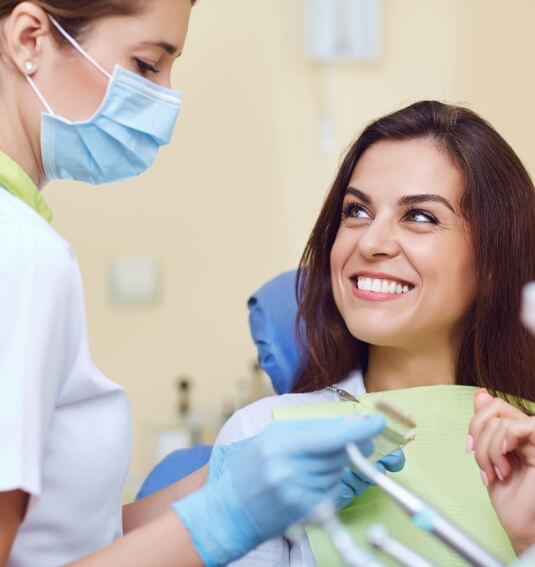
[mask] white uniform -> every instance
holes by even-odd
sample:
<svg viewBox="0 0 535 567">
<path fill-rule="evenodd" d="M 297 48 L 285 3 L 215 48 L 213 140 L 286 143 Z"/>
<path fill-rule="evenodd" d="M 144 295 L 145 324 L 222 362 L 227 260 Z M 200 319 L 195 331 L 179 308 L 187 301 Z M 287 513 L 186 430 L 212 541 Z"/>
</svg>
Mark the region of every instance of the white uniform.
<svg viewBox="0 0 535 567">
<path fill-rule="evenodd" d="M 308 404 L 341 401 L 339 395 L 329 390 L 325 389 L 319 391 L 302 394 L 289 394 L 264 398 L 236 412 L 227 422 L 219 433 L 216 444 L 227 445 L 257 435 L 267 427 L 273 420 L 272 413 L 274 409 Z M 310 545 L 306 537 L 294 544 L 290 544 L 285 538 L 279 537 L 261 545 L 243 558 L 230 564 L 235 567 L 312 567 L 316 564 L 312 552 Z M 356 372 L 336 386 L 355 396 L 361 395 L 366 393 L 361 372 Z"/>
<path fill-rule="evenodd" d="M 105 378 L 93 365 L 89 356 L 81 278 L 76 260 L 70 247 L 38 212 L 0 186 L 0 492 L 21 489 L 31 495 L 28 512 L 19 530 L 7 563 L 8 567 L 56 567 L 82 557 L 111 542 L 122 534 L 121 495 L 130 460 L 131 430 L 129 405 L 122 388 Z M 15 178 L 24 177 L 16 164 L 6 162 L 6 156 L 1 156 L 2 184 L 5 185 L 5 168 L 15 171 Z M 32 191 L 30 182 L 25 186 L 26 196 Z"/>
</svg>

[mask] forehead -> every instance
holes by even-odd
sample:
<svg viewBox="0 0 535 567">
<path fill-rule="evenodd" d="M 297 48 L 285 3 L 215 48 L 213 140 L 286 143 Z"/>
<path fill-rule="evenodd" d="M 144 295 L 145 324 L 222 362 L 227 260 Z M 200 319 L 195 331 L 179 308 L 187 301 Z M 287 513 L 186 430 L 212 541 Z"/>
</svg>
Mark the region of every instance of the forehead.
<svg viewBox="0 0 535 567">
<path fill-rule="evenodd" d="M 119 41 L 133 43 L 148 41 L 164 42 L 177 47 L 181 52 L 186 38 L 192 5 L 190 0 L 151 0 L 143 3 L 141 10 L 133 15 L 112 17 L 103 19 L 96 28 L 94 34 L 109 39 L 110 35 Z"/>
<path fill-rule="evenodd" d="M 397 199 L 404 195 L 433 193 L 443 196 L 453 203 L 457 203 L 461 196 L 463 185 L 461 173 L 446 153 L 442 150 L 430 139 L 414 139 L 399 141 L 381 141 L 374 144 L 364 152 L 353 172 L 349 185 L 366 193 L 375 201 L 386 199 Z"/>
</svg>

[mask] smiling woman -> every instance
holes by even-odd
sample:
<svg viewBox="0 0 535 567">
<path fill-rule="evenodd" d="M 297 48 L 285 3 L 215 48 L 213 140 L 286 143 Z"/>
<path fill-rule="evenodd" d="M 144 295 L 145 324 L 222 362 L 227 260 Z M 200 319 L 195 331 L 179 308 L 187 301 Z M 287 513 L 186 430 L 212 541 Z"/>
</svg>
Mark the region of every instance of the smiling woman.
<svg viewBox="0 0 535 567">
<path fill-rule="evenodd" d="M 429 383 L 428 375 L 440 383 L 475 385 L 535 401 L 535 346 L 532 338 L 522 327 L 518 319 L 522 284 L 535 278 L 535 193 L 530 177 L 512 149 L 492 127 L 471 110 L 434 102 L 420 102 L 371 123 L 349 149 L 321 212 L 303 256 L 300 268 L 300 315 L 306 324 L 308 356 L 294 391 L 311 392 L 340 381 L 356 368 L 363 370 L 369 391 Z M 394 347 L 413 358 L 417 354 L 432 353 L 434 372 L 422 372 L 422 368 L 402 378 L 397 363 L 395 377 L 386 371 Z"/>
<path fill-rule="evenodd" d="M 464 414 L 454 411 L 441 397 L 441 392 L 472 392 L 452 385 L 482 386 L 507 396 L 535 401 L 535 340 L 520 326 L 519 311 L 522 285 L 535 278 L 535 191 L 531 179 L 513 150 L 488 123 L 468 109 L 425 100 L 371 123 L 349 149 L 321 211 L 302 258 L 298 278 L 299 329 L 307 343 L 302 352 L 303 366 L 292 394 L 264 399 L 239 411 L 226 424 L 216 442 L 223 445 L 254 435 L 267 426 L 279 408 L 340 401 L 339 392 L 358 398 L 387 390 L 393 395 L 406 395 L 413 409 L 433 408 L 432 418 L 419 424 L 433 445 L 441 443 L 455 448 L 455 459 L 436 469 L 417 455 L 423 445 L 416 441 L 408 451 L 404 480 L 419 485 L 418 474 L 433 480 L 424 487 L 431 498 L 435 479 L 438 496 L 446 493 L 458 520 L 468 514 L 466 501 L 457 497 L 454 475 L 476 495 L 469 507 L 482 521 L 472 535 L 477 539 L 505 537 L 503 531 L 488 531 L 488 525 L 497 519 L 485 493 L 477 493 L 479 475 L 471 468 L 464 469 Z M 279 537 L 248 555 L 240 565 L 315 565 L 332 565 L 320 552 L 324 543 L 312 550 L 306 538 L 292 545 Z M 363 503 L 354 517 L 382 523 L 387 521 L 385 502 L 361 495 L 363 486 L 347 475 L 348 503 L 357 495 L 356 507 Z M 446 416 L 436 437 L 432 425 L 442 406 Z M 453 565 L 450 557 L 433 557 L 436 565 Z M 307 415 L 337 410 L 322 405 Z M 356 525 L 354 534 L 363 533 L 362 525 Z M 426 404 L 419 396 L 427 392 Z"/>
</svg>

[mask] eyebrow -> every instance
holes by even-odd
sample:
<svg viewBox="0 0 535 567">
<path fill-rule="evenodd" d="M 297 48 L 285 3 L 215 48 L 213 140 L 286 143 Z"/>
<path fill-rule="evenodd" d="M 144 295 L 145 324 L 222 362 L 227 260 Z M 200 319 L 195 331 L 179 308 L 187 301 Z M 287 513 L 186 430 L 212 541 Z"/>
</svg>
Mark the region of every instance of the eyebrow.
<svg viewBox="0 0 535 567">
<path fill-rule="evenodd" d="M 409 195 L 401 197 L 398 201 L 398 206 L 402 206 L 413 205 L 429 201 L 439 203 L 445 206 L 454 213 L 456 212 L 449 202 L 442 196 L 434 194 L 416 194 L 414 195 Z M 346 195 L 351 194 L 359 199 L 366 204 L 371 204 L 372 200 L 369 195 L 360 190 L 350 186 L 346 191 Z"/>
<path fill-rule="evenodd" d="M 146 45 L 158 47 L 163 49 L 167 54 L 172 55 L 177 55 L 178 58 L 181 54 L 181 52 L 179 53 L 177 47 L 171 44 L 164 41 L 146 41 L 141 44 Z"/>
</svg>

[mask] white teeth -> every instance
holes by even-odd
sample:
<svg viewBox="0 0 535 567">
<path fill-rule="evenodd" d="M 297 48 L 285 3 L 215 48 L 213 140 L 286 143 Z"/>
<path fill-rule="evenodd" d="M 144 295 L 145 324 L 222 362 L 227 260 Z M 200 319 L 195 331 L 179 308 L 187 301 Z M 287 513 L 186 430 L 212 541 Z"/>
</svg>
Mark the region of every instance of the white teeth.
<svg viewBox="0 0 535 567">
<path fill-rule="evenodd" d="M 411 289 L 409 285 L 405 284 L 401 284 L 391 280 L 371 278 L 367 277 L 357 277 L 357 286 L 359 290 L 370 291 L 377 293 L 382 293 L 397 294 L 408 293 Z"/>
<path fill-rule="evenodd" d="M 377 279 L 372 279 L 372 282 L 371 291 L 376 292 L 378 292 L 377 293 L 381 291 L 381 280 Z"/>
</svg>

